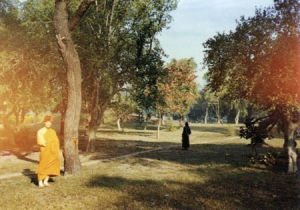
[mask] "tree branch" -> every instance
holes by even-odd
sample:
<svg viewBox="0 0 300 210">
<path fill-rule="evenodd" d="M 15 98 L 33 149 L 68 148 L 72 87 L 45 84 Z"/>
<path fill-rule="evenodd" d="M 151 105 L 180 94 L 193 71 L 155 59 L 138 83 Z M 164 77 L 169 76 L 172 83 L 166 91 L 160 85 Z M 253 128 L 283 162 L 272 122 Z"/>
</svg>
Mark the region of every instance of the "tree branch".
<svg viewBox="0 0 300 210">
<path fill-rule="evenodd" d="M 70 20 L 68 26 L 70 31 L 72 31 L 74 28 L 79 22 L 91 4 L 95 2 L 95 0 L 83 0 L 75 13 L 75 14 Z"/>
</svg>

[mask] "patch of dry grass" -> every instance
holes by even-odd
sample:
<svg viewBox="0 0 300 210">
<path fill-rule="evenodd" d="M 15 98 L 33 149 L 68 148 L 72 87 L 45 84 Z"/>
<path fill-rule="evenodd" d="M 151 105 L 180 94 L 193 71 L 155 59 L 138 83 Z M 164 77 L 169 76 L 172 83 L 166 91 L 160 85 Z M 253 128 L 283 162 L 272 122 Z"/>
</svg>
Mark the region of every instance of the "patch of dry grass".
<svg viewBox="0 0 300 210">
<path fill-rule="evenodd" d="M 97 143 L 98 152 L 91 154 L 82 154 L 82 158 L 88 157 L 84 161 L 91 159 L 101 159 L 107 157 L 114 157 L 137 151 L 142 151 L 159 147 L 174 146 L 167 149 L 138 155 L 134 157 L 106 162 L 100 162 L 96 165 L 84 167 L 81 175 L 72 177 L 57 177 L 49 188 L 40 189 L 35 185 L 36 179 L 34 171 L 37 164 L 23 160 L 29 164 L 19 168 L 23 162 L 11 161 L 11 166 L 23 171 L 24 176 L 4 180 L 0 180 L 0 208 L 7 209 L 297 209 L 297 197 L 299 190 L 299 181 L 296 175 L 287 175 L 282 172 L 274 172 L 268 169 L 254 166 L 249 164 L 250 148 L 245 146 L 249 142 L 231 136 L 226 126 L 215 126 L 192 125 L 191 148 L 187 151 L 181 150 L 180 140 L 181 129 L 170 133 L 164 128 L 161 132 L 161 139 L 157 142 L 154 130 L 146 131 L 127 128 L 125 133 L 118 132 L 108 127 L 102 128 L 98 134 L 99 139 Z M 277 139 L 269 142 L 274 147 L 282 147 L 282 140 Z M 34 153 L 25 157 L 34 159 Z M 264 152 L 269 148 L 261 148 L 259 152 Z M 10 171 L 9 167 L 5 166 L 5 170 Z"/>
<path fill-rule="evenodd" d="M 241 144 L 202 144 L 193 145 L 190 151 L 184 151 L 177 147 L 141 155 L 123 160 L 101 163 L 91 167 L 84 167 L 83 173 L 79 176 L 73 177 L 57 177 L 51 187 L 44 189 L 39 189 L 31 181 L 31 173 L 19 178 L 0 181 L 0 191 L 1 195 L 0 202 L 1 207 L 7 209 L 53 209 L 187 209 L 295 209 L 297 205 L 297 177 L 249 167 L 247 163 L 248 148 Z"/>
</svg>

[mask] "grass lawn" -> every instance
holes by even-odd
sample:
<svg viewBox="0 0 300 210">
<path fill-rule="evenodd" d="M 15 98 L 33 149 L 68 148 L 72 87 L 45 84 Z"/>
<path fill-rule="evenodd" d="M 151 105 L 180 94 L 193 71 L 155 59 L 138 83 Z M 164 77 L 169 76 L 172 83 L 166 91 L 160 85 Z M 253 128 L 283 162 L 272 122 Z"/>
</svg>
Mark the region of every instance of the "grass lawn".
<svg viewBox="0 0 300 210">
<path fill-rule="evenodd" d="M 181 150 L 180 143 L 181 130 L 170 132 L 165 129 L 161 130 L 161 139 L 157 140 L 154 128 L 148 131 L 138 130 L 133 128 L 126 128 L 124 134 L 106 126 L 101 127 L 98 137 L 97 146 L 97 152 L 90 154 L 82 152 L 81 157 L 83 162 L 91 160 L 118 156 L 138 151 L 143 151 L 163 147 L 164 149 L 118 160 L 107 161 L 84 167 L 81 176 L 56 177 L 49 188 L 40 189 L 36 186 L 34 172 L 38 153 L 23 154 L 20 150 L 16 155 L 2 156 L 0 174 L 11 172 L 23 172 L 23 176 L 0 180 L 0 209 L 296 209 L 300 208 L 298 201 L 298 193 L 300 189 L 298 174 L 288 175 L 281 171 L 274 171 L 261 165 L 249 163 L 250 148 L 245 146 L 248 142 L 234 136 L 235 130 L 234 126 L 220 125 L 191 125 L 192 131 L 190 150 L 186 151 Z M 276 139 L 269 142 L 276 149 L 282 147 L 282 139 Z M 259 152 L 265 152 L 267 148 L 261 148 Z"/>
</svg>

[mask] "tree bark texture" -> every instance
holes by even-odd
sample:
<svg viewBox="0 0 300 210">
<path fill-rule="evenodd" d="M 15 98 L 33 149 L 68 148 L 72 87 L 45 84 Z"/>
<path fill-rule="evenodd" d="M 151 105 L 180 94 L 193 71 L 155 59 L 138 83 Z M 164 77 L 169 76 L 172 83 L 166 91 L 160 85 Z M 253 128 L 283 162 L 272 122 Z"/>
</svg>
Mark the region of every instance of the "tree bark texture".
<svg viewBox="0 0 300 210">
<path fill-rule="evenodd" d="M 54 25 L 57 42 L 67 70 L 67 82 L 68 98 L 66 114 L 65 118 L 64 135 L 64 164 L 65 174 L 79 174 L 81 170 L 81 164 L 79 159 L 78 148 L 78 132 L 81 108 L 81 69 L 79 57 L 74 44 L 72 40 L 70 28 L 71 29 L 74 27 L 77 20 L 71 23 L 71 27 L 69 27 L 68 15 L 67 8 L 67 0 L 56 0 L 55 4 L 54 21 Z"/>
<path fill-rule="evenodd" d="M 95 145 L 97 130 L 98 126 L 94 126 L 91 124 L 93 123 L 89 124 L 88 131 L 88 143 L 86 148 L 86 152 L 95 152 L 96 148 L 95 149 Z"/>
<path fill-rule="evenodd" d="M 90 113 L 90 118 L 88 128 L 88 144 L 86 150 L 88 152 L 95 152 L 95 142 L 97 137 L 96 135 L 99 127 L 103 121 L 104 117 L 104 113 L 108 106 L 108 101 L 107 101 L 103 104 L 99 104 L 92 108 L 91 112 Z"/>
<path fill-rule="evenodd" d="M 289 119 L 289 117 L 284 121 L 283 125 L 284 141 L 284 149 L 286 150 L 288 157 L 288 173 L 293 173 L 297 172 L 298 169 L 297 164 L 297 159 L 296 140 L 296 130 L 299 125 L 299 120 L 293 122 L 293 120 Z"/>
<path fill-rule="evenodd" d="M 66 114 L 66 110 L 62 110 L 61 113 L 60 129 L 60 135 L 63 136 L 64 136 L 64 130 L 65 124 Z"/>
</svg>

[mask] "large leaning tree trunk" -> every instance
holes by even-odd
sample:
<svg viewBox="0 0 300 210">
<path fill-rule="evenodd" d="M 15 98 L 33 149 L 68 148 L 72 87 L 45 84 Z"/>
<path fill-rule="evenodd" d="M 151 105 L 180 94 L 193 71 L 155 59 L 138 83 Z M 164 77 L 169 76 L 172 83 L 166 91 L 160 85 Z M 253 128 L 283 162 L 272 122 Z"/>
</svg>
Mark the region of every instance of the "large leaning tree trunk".
<svg viewBox="0 0 300 210">
<path fill-rule="evenodd" d="M 81 104 L 82 100 L 81 95 L 81 71 L 80 60 L 71 36 L 71 32 L 80 20 L 83 15 L 93 1 L 94 0 L 83 0 L 75 14 L 71 19 L 68 15 L 67 6 L 68 0 L 56 0 L 55 2 L 54 21 L 53 19 L 54 24 L 55 32 L 59 49 L 66 67 L 67 73 L 67 82 L 68 98 L 66 114 L 65 118 L 64 135 L 64 168 L 65 174 L 79 174 L 81 170 L 81 164 L 79 159 L 78 148 L 78 132 L 81 108 Z"/>
</svg>

